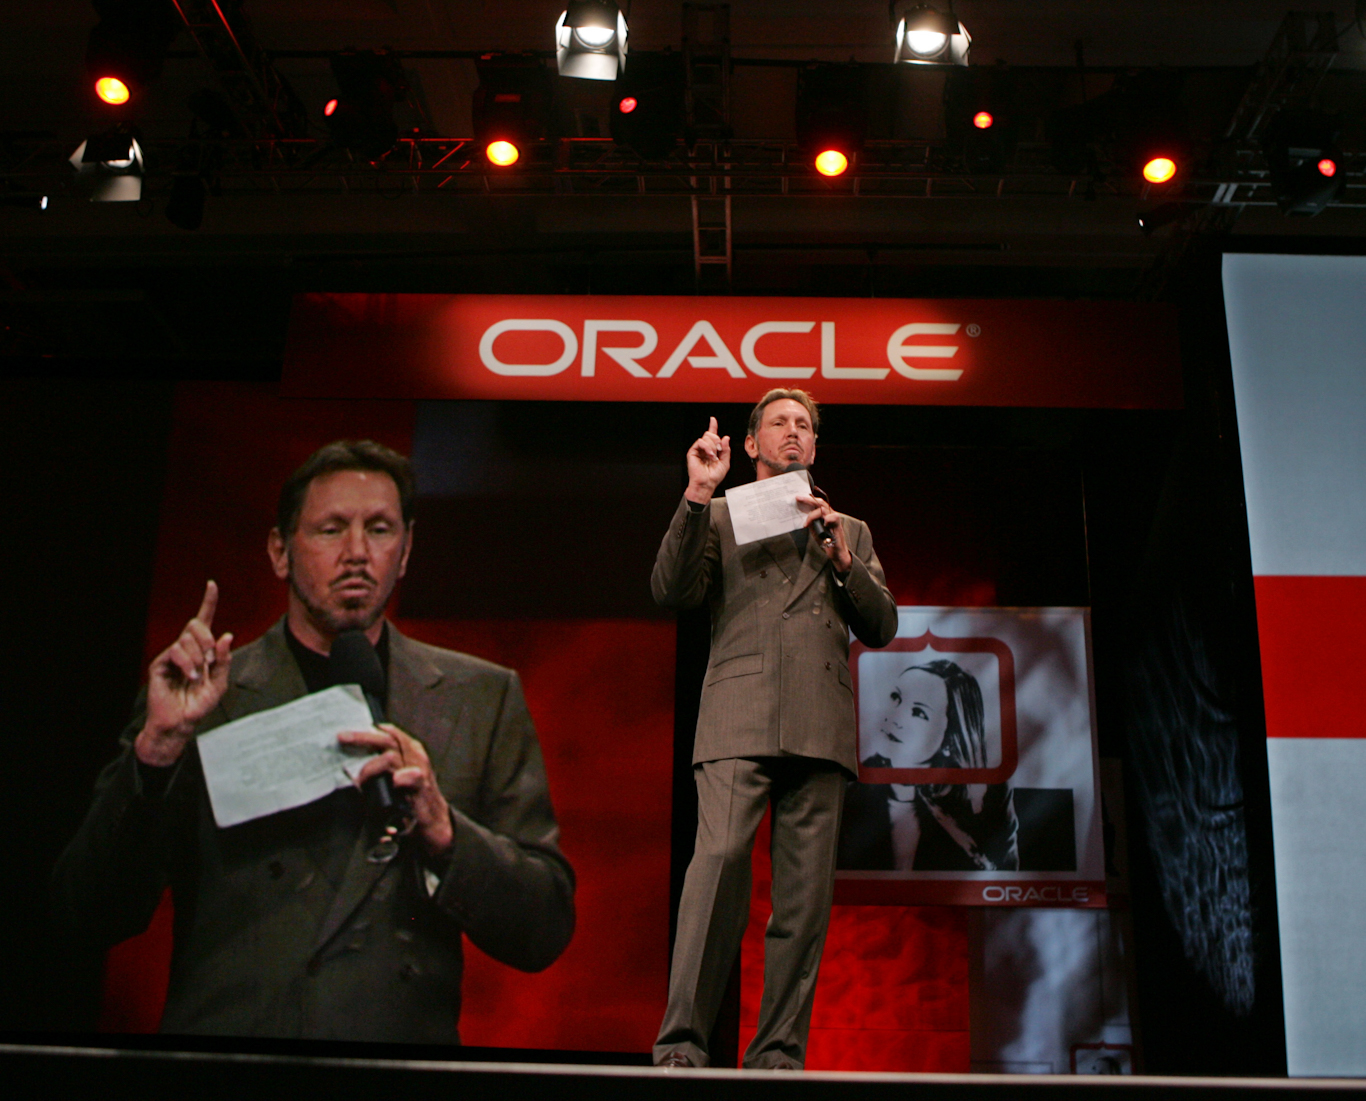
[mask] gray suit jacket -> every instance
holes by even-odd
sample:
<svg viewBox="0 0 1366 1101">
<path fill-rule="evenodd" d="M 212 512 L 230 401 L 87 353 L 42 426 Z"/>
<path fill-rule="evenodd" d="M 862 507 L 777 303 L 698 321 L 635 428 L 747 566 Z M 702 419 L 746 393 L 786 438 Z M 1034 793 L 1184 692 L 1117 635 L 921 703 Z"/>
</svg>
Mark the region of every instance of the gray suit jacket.
<svg viewBox="0 0 1366 1101">
<path fill-rule="evenodd" d="M 694 511 L 682 500 L 659 549 L 651 581 L 655 600 L 666 607 L 687 608 L 709 603 L 711 612 L 711 653 L 702 693 L 693 763 L 739 757 L 794 755 L 832 760 L 854 775 L 858 766 L 852 681 L 848 667 L 849 631 L 870 647 L 885 646 L 897 633 L 897 609 L 876 556 L 868 526 L 841 513 L 854 563 L 843 587 L 813 537 L 800 559 L 789 533 L 737 547 L 725 499 L 713 499 L 706 510 Z"/>
<path fill-rule="evenodd" d="M 458 1043 L 463 933 L 494 958 L 525 970 L 542 970 L 562 953 L 574 929 L 573 874 L 561 852 L 539 747 L 516 673 L 475 658 L 408 640 L 390 627 L 389 718 L 424 743 L 454 818 L 454 851 L 444 866 L 425 868 L 413 845 L 388 865 L 369 864 L 361 796 L 349 789 L 309 805 L 222 830 L 213 821 L 196 749 L 192 743 L 161 793 L 146 792 L 130 745 L 144 719 L 140 713 L 125 733 L 121 755 L 101 774 L 89 816 L 57 864 L 53 880 L 57 917 L 67 928 L 111 944 L 145 929 L 167 883 L 175 894 L 175 948 L 162 1032 L 427 1043 Z M 306 694 L 303 680 L 279 625 L 233 655 L 229 690 L 198 733 Z M 424 884 L 427 869 L 440 877 L 434 894 Z"/>
</svg>

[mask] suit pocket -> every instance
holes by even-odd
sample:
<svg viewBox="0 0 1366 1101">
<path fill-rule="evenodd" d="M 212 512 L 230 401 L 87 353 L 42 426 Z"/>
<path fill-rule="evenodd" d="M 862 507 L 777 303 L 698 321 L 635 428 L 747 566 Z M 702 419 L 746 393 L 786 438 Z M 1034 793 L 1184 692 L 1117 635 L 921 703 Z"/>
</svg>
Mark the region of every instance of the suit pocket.
<svg viewBox="0 0 1366 1101">
<path fill-rule="evenodd" d="M 705 684 L 709 685 L 718 681 L 735 677 L 760 673 L 763 668 L 763 654 L 756 653 L 733 657 L 717 663 L 710 668 L 706 677 Z"/>
</svg>

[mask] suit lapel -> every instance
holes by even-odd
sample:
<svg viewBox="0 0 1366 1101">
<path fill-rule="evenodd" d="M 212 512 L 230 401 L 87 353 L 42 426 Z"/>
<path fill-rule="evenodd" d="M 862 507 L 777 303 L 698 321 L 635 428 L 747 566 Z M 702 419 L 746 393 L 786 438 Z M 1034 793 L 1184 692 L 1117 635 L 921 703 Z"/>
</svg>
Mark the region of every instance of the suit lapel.
<svg viewBox="0 0 1366 1101">
<path fill-rule="evenodd" d="M 258 646 L 234 657 L 230 680 L 235 691 L 224 695 L 223 710 L 229 720 L 235 720 L 248 714 L 282 705 L 306 694 L 307 690 L 302 676 L 284 638 L 282 619 L 262 635 Z"/>
<path fill-rule="evenodd" d="M 390 625 L 389 630 L 390 659 L 387 714 L 390 720 L 410 733 L 430 729 L 428 712 L 439 706 L 434 693 L 427 691 L 441 679 L 441 672 L 420 654 L 411 642 Z M 355 838 L 341 884 L 317 935 L 313 951 L 320 951 L 344 927 L 351 916 L 386 873 L 397 874 L 404 854 L 389 863 L 379 864 L 367 860 L 370 840 L 364 827 Z"/>
<path fill-rule="evenodd" d="M 805 555 L 793 583 L 792 591 L 785 607 L 790 607 L 810 586 L 820 575 L 828 560 L 825 554 L 820 548 L 815 539 L 808 536 Z M 796 558 L 794 546 L 792 557 Z"/>
<path fill-rule="evenodd" d="M 789 532 L 760 541 L 759 546 L 774 562 L 787 578 L 789 582 L 795 584 L 801 570 L 802 565 Z"/>
</svg>

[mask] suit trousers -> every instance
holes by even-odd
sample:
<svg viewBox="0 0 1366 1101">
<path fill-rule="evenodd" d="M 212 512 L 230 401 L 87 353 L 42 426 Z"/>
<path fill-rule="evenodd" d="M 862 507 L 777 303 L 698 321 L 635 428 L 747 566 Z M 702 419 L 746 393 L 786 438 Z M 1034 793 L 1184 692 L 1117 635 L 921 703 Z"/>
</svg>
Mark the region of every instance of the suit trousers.
<svg viewBox="0 0 1366 1101">
<path fill-rule="evenodd" d="M 772 804 L 772 914 L 765 932 L 764 985 L 756 1033 L 742 1060 L 748 1069 L 804 1065 L 816 980 L 830 915 L 839 824 L 847 776 L 833 761 L 787 756 L 706 761 L 693 767 L 698 793 L 698 832 L 681 897 L 666 1013 L 653 1054 L 657 1063 L 676 1051 L 701 1067 L 709 1064 L 707 1044 L 750 913 L 752 845 L 766 806 Z"/>
</svg>

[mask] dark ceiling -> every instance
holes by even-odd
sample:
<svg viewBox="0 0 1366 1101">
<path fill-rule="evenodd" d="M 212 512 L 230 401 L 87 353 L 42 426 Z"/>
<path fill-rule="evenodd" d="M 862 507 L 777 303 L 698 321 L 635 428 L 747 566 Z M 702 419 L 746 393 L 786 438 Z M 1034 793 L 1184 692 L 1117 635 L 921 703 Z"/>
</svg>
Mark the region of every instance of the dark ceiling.
<svg viewBox="0 0 1366 1101">
<path fill-rule="evenodd" d="M 0 184 L 10 194 L 51 193 L 47 212 L 0 206 L 0 303 L 5 329 L 3 355 L 69 357 L 97 355 L 109 333 L 136 315 L 142 346 L 128 354 L 213 359 L 276 358 L 289 292 L 314 288 L 692 293 L 696 289 L 692 195 L 730 194 L 735 292 L 906 295 L 1158 296 L 1189 243 L 1218 234 L 1227 246 L 1359 251 L 1366 238 L 1366 41 L 1352 0 L 1322 5 L 1338 35 L 1331 56 L 1319 49 L 1317 71 L 1289 71 L 1259 93 L 1255 82 L 1288 12 L 1283 4 L 1263 1 L 959 0 L 955 12 L 972 34 L 974 66 L 1007 66 L 1053 108 L 1099 96 L 1129 69 L 1161 69 L 1175 81 L 1199 151 L 1199 164 L 1160 197 L 1114 168 L 1069 175 L 1050 166 L 1041 110 L 1024 127 L 1011 162 L 994 175 L 968 172 L 945 151 L 942 70 L 891 71 L 891 29 L 882 0 L 736 0 L 730 5 L 731 141 L 701 143 L 650 169 L 615 151 L 606 137 L 611 84 L 555 79 L 562 142 L 514 181 L 489 177 L 478 158 L 451 156 L 449 177 L 430 166 L 472 135 L 473 59 L 431 54 L 550 50 L 558 0 L 245 0 L 253 33 L 307 109 L 308 159 L 283 162 L 230 153 L 193 232 L 171 225 L 164 208 L 191 129 L 190 95 L 214 82 L 214 73 L 181 32 L 158 82 L 126 110 L 148 152 L 143 201 L 92 204 L 79 193 L 64 160 L 83 138 L 110 126 L 117 115 L 90 95 L 82 60 L 95 13 L 89 0 L 49 0 L 0 10 Z M 1254 141 L 1224 140 L 1250 101 L 1280 95 L 1327 107 L 1343 115 L 1346 187 L 1339 202 L 1313 218 L 1287 218 L 1272 205 Z M 798 62 L 851 60 L 887 69 L 888 117 L 857 172 L 829 184 L 809 172 L 793 144 Z M 329 146 L 320 108 L 336 91 L 326 54 L 347 47 L 399 50 L 412 92 L 397 121 L 423 135 L 372 166 Z M 628 10 L 633 52 L 681 48 L 683 5 L 676 0 L 634 0 Z M 1174 200 L 1183 208 L 1177 223 L 1146 236 L 1136 228 L 1135 213 Z M 725 291 L 724 267 L 712 266 L 700 288 Z"/>
</svg>

